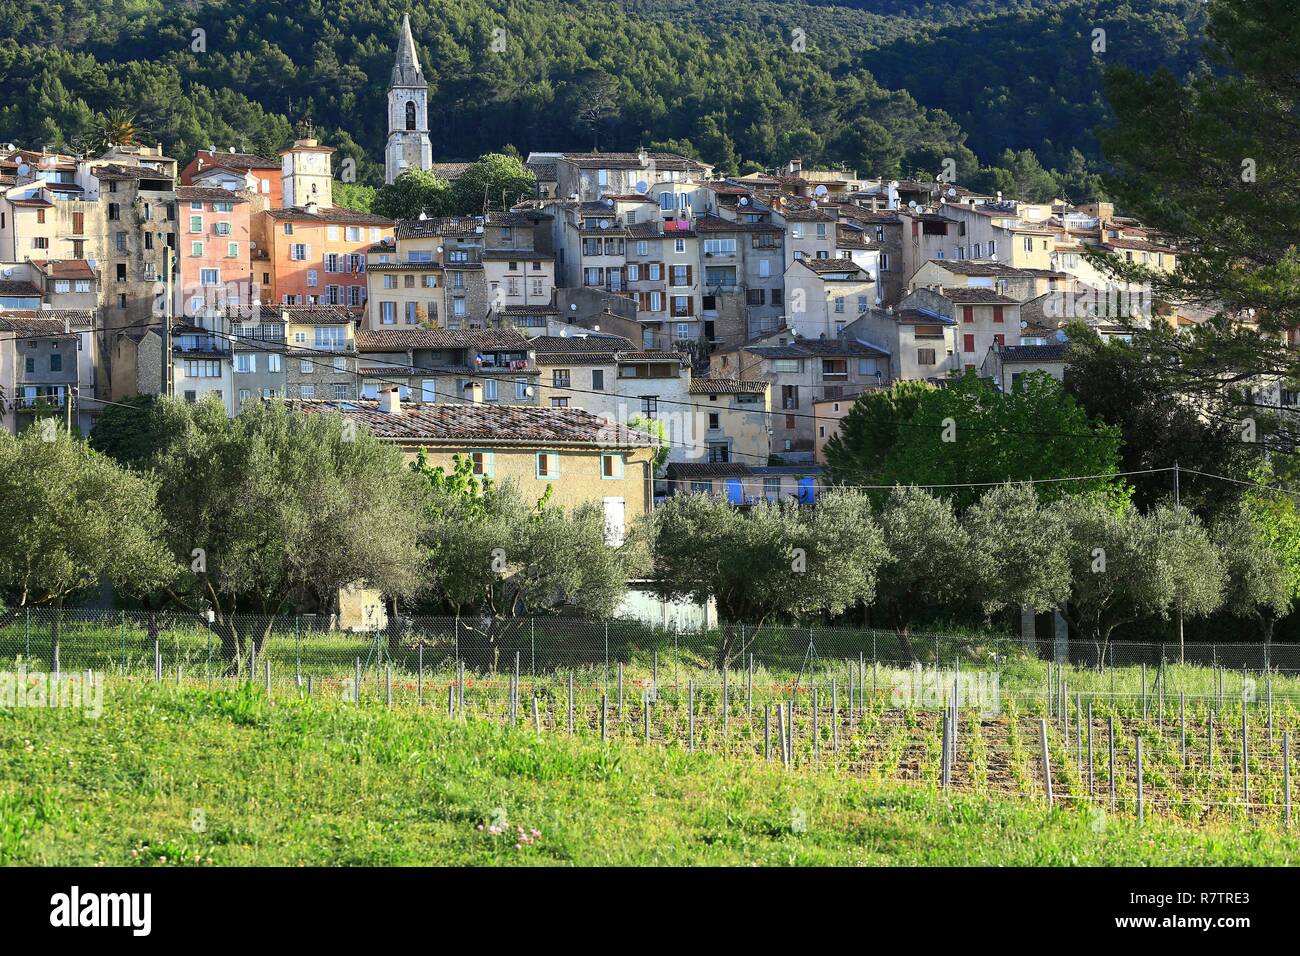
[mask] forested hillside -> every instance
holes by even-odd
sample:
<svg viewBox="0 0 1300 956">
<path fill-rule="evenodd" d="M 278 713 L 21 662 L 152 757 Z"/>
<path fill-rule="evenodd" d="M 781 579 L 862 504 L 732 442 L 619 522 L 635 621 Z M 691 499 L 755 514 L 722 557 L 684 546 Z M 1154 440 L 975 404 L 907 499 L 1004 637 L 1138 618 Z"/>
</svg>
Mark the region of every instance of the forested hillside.
<svg viewBox="0 0 1300 956">
<path fill-rule="evenodd" d="M 89 143 L 113 108 L 131 111 L 146 140 L 160 140 L 178 157 L 210 144 L 271 152 L 288 140 L 295 120 L 310 114 L 325 139 L 356 158 L 362 181 L 376 181 L 386 129 L 383 105 L 399 19 L 409 10 L 431 89 L 431 134 L 441 158 L 470 158 L 508 144 L 526 150 L 590 147 L 624 150 L 652 143 L 700 155 L 729 173 L 748 163 L 770 166 L 792 157 L 896 175 L 933 172 L 942 156 L 955 156 L 965 180 L 1002 184 L 1009 177 L 1083 193 L 1095 190 L 1087 168 L 1096 155 L 1089 129 L 1107 116 L 1099 91 L 1100 68 L 1110 63 L 1167 64 L 1180 73 L 1195 66 L 1198 5 L 1194 0 L 918 3 L 899 0 L 828 2 L 685 0 L 318 0 L 167 0 L 0 0 L 0 138 L 26 145 Z M 1044 180 L 1031 157 L 1005 154 L 1029 148 L 1063 175 Z M 1108 29 L 1108 53 L 1096 57 L 1089 46 L 1094 25 Z M 997 177 L 980 163 L 1013 169 Z"/>
</svg>

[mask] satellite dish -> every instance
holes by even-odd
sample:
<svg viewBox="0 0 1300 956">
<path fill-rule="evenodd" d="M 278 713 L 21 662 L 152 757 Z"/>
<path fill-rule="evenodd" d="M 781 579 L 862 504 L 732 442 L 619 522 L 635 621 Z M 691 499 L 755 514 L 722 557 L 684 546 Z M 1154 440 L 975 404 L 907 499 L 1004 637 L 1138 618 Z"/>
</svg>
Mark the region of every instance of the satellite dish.
<svg viewBox="0 0 1300 956">
<path fill-rule="evenodd" d="M 441 254 L 444 250 L 444 246 L 440 245 L 436 247 L 436 251 Z"/>
<path fill-rule="evenodd" d="M 950 187 L 947 191 L 947 195 L 951 197 L 957 196 L 957 192 L 955 188 Z"/>
<path fill-rule="evenodd" d="M 605 206 L 613 208 L 614 204 L 613 199 L 606 197 L 603 201 Z"/>
<path fill-rule="evenodd" d="M 533 386 L 530 385 L 525 388 L 525 395 L 530 398 L 534 396 L 535 390 Z"/>
<path fill-rule="evenodd" d="M 13 271 L 11 267 L 5 267 L 3 270 L 3 277 L 8 278 L 12 276 Z"/>
<path fill-rule="evenodd" d="M 814 190 L 814 194 L 817 196 L 823 196 L 827 195 L 828 191 L 827 187 L 824 185 L 818 185 Z"/>
<path fill-rule="evenodd" d="M 577 309 L 577 304 L 575 303 L 571 303 L 569 307 L 571 312 L 572 311 L 576 311 Z"/>
<path fill-rule="evenodd" d="M 17 171 L 20 176 L 26 176 L 30 174 L 31 168 L 26 162 L 20 164 Z"/>
<path fill-rule="evenodd" d="M 743 196 L 738 199 L 738 205 L 745 206 L 749 204 L 749 198 Z"/>
<path fill-rule="evenodd" d="M 418 216 L 418 220 L 423 221 L 427 220 L 427 213 L 422 210 Z"/>
<path fill-rule="evenodd" d="M 609 224 L 607 220 L 600 220 L 598 225 L 600 229 L 604 230 L 609 228 Z"/>
<path fill-rule="evenodd" d="M 649 190 L 649 184 L 642 180 L 637 182 L 635 187 L 637 192 L 641 194 L 646 194 Z"/>
<path fill-rule="evenodd" d="M 909 201 L 908 208 L 913 210 L 917 208 L 917 203 L 914 201 Z"/>
</svg>

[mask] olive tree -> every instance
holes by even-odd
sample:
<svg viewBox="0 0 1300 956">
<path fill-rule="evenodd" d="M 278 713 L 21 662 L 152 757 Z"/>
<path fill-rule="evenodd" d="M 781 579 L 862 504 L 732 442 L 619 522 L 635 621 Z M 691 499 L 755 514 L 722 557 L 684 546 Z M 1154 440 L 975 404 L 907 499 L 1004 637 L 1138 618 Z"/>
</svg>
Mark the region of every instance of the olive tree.
<svg viewBox="0 0 1300 956">
<path fill-rule="evenodd" d="M 1270 643 L 1276 623 L 1290 611 L 1300 593 L 1300 521 L 1296 520 L 1295 498 L 1279 496 L 1279 500 L 1272 501 L 1251 497 L 1242 500 L 1215 524 L 1210 535 L 1225 571 L 1224 608 L 1235 617 L 1252 620 L 1258 625 L 1265 644 Z"/>
<path fill-rule="evenodd" d="M 400 450 L 348 425 L 338 413 L 296 413 L 280 402 L 257 403 L 230 420 L 219 402 L 186 403 L 165 399 L 157 408 L 175 437 L 155 459 L 169 545 L 188 570 L 175 595 L 190 604 L 202 600 L 212 610 L 224 657 L 234 667 L 249 646 L 257 654 L 276 617 L 296 602 L 310 597 L 330 605 L 343 585 L 361 583 L 380 588 L 391 598 L 410 598 L 421 585 L 424 553 L 420 545 L 425 487 L 404 464 Z M 242 614 L 257 616 L 249 625 Z"/>
<path fill-rule="evenodd" d="M 895 486 L 880 509 L 879 521 L 887 554 L 879 570 L 878 594 L 874 605 L 897 633 L 903 652 L 911 659 L 917 659 L 910 637 L 912 623 L 920 611 L 954 605 L 968 593 L 976 564 L 971 557 L 970 535 L 959 521 L 950 499 L 941 498 L 914 486 Z"/>
<path fill-rule="evenodd" d="M 1224 571 L 1203 525 L 1189 510 L 1163 503 L 1145 514 L 1130 505 L 1119 507 L 1090 495 L 1061 499 L 1052 507 L 1062 524 L 1071 581 L 1069 599 L 1062 612 L 1076 631 L 1095 644 L 1099 663 L 1103 661 L 1114 628 L 1149 617 L 1166 617 L 1179 600 L 1186 615 L 1201 616 L 1212 612 L 1221 601 Z"/>
<path fill-rule="evenodd" d="M 163 519 L 156 502 L 157 484 L 152 478 L 134 474 L 80 441 L 50 427 L 31 427 L 16 438 L 0 430 L 0 556 L 0 593 L 7 596 L 9 619 L 19 609 L 41 605 L 61 607 L 66 599 L 106 581 L 125 590 L 143 590 L 163 586 L 179 571 L 163 542 Z M 56 615 L 52 638 L 52 665 L 57 667 L 59 634 Z"/>
<path fill-rule="evenodd" d="M 1064 540 L 1064 526 L 1058 514 L 1041 503 L 1033 487 L 1024 483 L 1007 484 L 988 489 L 966 512 L 963 523 L 969 537 L 975 589 L 987 614 L 1010 609 L 1029 608 L 1039 612 L 1055 608 L 1069 595 L 1070 571 Z"/>
<path fill-rule="evenodd" d="M 699 494 L 673 496 L 653 514 L 654 577 L 659 593 L 667 598 L 688 598 L 701 603 L 714 599 L 720 617 L 726 621 L 759 625 L 778 615 L 800 620 L 816 615 L 836 615 L 874 599 L 877 571 L 885 555 L 884 540 L 873 518 L 870 500 L 856 491 L 827 491 L 811 508 L 789 500 L 774 504 L 761 502 L 745 510 L 723 501 Z M 719 666 L 725 666 L 733 651 L 731 634 L 726 633 L 719 651 Z"/>
</svg>

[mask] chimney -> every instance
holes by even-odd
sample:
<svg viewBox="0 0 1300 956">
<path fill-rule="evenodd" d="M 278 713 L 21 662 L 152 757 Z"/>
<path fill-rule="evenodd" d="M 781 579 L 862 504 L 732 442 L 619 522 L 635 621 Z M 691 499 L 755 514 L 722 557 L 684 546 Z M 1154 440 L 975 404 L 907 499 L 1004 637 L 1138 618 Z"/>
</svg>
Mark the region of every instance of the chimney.
<svg viewBox="0 0 1300 956">
<path fill-rule="evenodd" d="M 482 383 L 476 380 L 469 380 L 464 387 L 464 396 L 467 403 L 475 405 L 479 405 L 483 403 L 483 392 Z"/>
<path fill-rule="evenodd" d="M 379 410 L 384 414 L 398 416 L 402 414 L 400 399 L 400 389 L 396 386 L 391 386 L 381 390 L 378 394 L 379 402 Z"/>
</svg>

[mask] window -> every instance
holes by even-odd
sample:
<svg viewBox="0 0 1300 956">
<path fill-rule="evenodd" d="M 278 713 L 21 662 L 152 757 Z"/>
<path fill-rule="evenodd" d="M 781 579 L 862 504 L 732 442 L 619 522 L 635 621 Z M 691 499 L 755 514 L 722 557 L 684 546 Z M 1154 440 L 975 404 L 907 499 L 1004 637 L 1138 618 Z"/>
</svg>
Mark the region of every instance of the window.
<svg viewBox="0 0 1300 956">
<path fill-rule="evenodd" d="M 782 385 L 782 409 L 790 410 L 799 408 L 798 386 L 794 385 Z"/>
<path fill-rule="evenodd" d="M 220 236 L 227 236 L 231 234 L 231 223 L 224 221 L 216 223 L 215 228 L 216 234 Z"/>
<path fill-rule="evenodd" d="M 834 311 L 842 315 L 845 311 L 845 306 L 843 297 L 837 297 L 834 301 Z"/>
<path fill-rule="evenodd" d="M 202 257 L 204 253 L 204 244 L 200 241 L 196 241 L 191 243 L 191 255 L 195 257 Z"/>
<path fill-rule="evenodd" d="M 778 372 L 798 372 L 800 369 L 800 360 L 796 359 L 774 359 L 773 364 L 774 370 Z"/>
<path fill-rule="evenodd" d="M 335 371 L 346 372 L 347 370 L 347 361 L 345 357 L 339 356 L 333 359 L 333 367 Z"/>
<path fill-rule="evenodd" d="M 227 257 L 232 258 L 237 258 L 239 255 L 239 246 L 238 242 L 229 242 L 227 248 Z"/>
<path fill-rule="evenodd" d="M 625 457 L 621 454 L 612 454 L 608 453 L 601 456 L 601 479 L 620 480 L 624 478 L 625 470 Z"/>
<path fill-rule="evenodd" d="M 681 238 L 674 239 L 674 252 L 678 254 L 685 253 L 685 240 Z"/>
<path fill-rule="evenodd" d="M 591 387 L 593 391 L 604 391 L 604 370 L 600 369 L 593 369 Z"/>
<path fill-rule="evenodd" d="M 550 406 L 553 408 L 565 408 L 569 407 L 569 402 L 568 398 L 557 398 L 553 397 L 550 401 Z"/>
<path fill-rule="evenodd" d="M 220 274 L 218 269 L 213 269 L 205 268 L 200 270 L 200 281 L 202 286 L 207 287 L 214 287 L 220 285 Z"/>
<path fill-rule="evenodd" d="M 708 427 L 711 431 L 720 428 L 720 413 L 716 412 L 710 412 L 708 415 Z"/>
<path fill-rule="evenodd" d="M 680 322 L 675 324 L 675 340 L 682 341 L 690 338 L 691 332 L 691 328 L 689 323 Z"/>
<path fill-rule="evenodd" d="M 299 386 L 299 396 L 303 399 L 313 399 L 315 396 L 315 386 L 311 384 L 304 384 Z"/>
<path fill-rule="evenodd" d="M 256 355 L 249 353 L 237 353 L 235 356 L 235 371 L 238 373 L 252 373 L 256 371 Z"/>
<path fill-rule="evenodd" d="M 52 353 L 49 357 L 49 370 L 52 372 L 58 372 L 62 371 L 62 362 L 63 358 L 61 354 L 57 353 Z"/>
<path fill-rule="evenodd" d="M 194 233 L 202 233 L 202 216 L 189 216 L 189 232 Z"/>
<path fill-rule="evenodd" d="M 936 350 L 932 348 L 918 349 L 917 356 L 917 364 L 921 366 L 932 366 L 936 364 Z"/>
<path fill-rule="evenodd" d="M 184 374 L 188 378 L 221 377 L 220 361 L 216 360 L 186 360 L 184 366 Z"/>
<path fill-rule="evenodd" d="M 973 306 L 966 305 L 962 307 L 962 319 L 964 323 L 973 323 L 974 320 L 973 315 Z"/>
<path fill-rule="evenodd" d="M 643 396 L 641 399 L 641 405 L 642 415 L 653 420 L 657 414 L 657 396 Z"/>
<path fill-rule="evenodd" d="M 307 359 L 300 359 L 300 364 L 299 369 L 301 374 L 311 374 L 313 370 L 313 363 Z"/>
<path fill-rule="evenodd" d="M 730 461 L 729 445 L 724 442 L 713 442 L 708 444 L 708 459 L 709 463 L 726 463 Z"/>
<path fill-rule="evenodd" d="M 552 378 L 552 386 L 558 388 L 570 388 L 570 369 L 553 369 Z"/>
<path fill-rule="evenodd" d="M 251 390 L 242 388 L 238 390 L 238 400 L 241 405 L 247 402 L 251 399 Z"/>
<path fill-rule="evenodd" d="M 558 452 L 550 452 L 545 451 L 536 453 L 536 478 L 541 479 L 559 478 L 560 474 L 560 462 Z"/>
<path fill-rule="evenodd" d="M 963 351 L 967 353 L 974 353 L 975 349 L 975 336 L 972 334 L 967 334 L 963 336 Z"/>
<path fill-rule="evenodd" d="M 343 326 L 315 326 L 314 347 L 321 350 L 339 350 L 344 347 L 345 337 L 345 331 Z"/>
<path fill-rule="evenodd" d="M 272 353 L 267 356 L 268 362 L 268 372 L 279 373 L 282 368 L 282 356 L 277 353 Z"/>
<path fill-rule="evenodd" d="M 1004 321 L 1003 306 L 999 305 L 995 305 L 993 308 L 993 321 L 996 323 L 1001 323 Z"/>
<path fill-rule="evenodd" d="M 721 238 L 719 239 L 709 239 L 704 241 L 704 251 L 706 255 L 735 255 L 737 248 L 736 238 Z"/>
<path fill-rule="evenodd" d="M 290 256 L 291 260 L 300 261 L 305 261 L 308 259 L 307 244 L 299 243 L 295 243 L 290 245 Z"/>
</svg>

